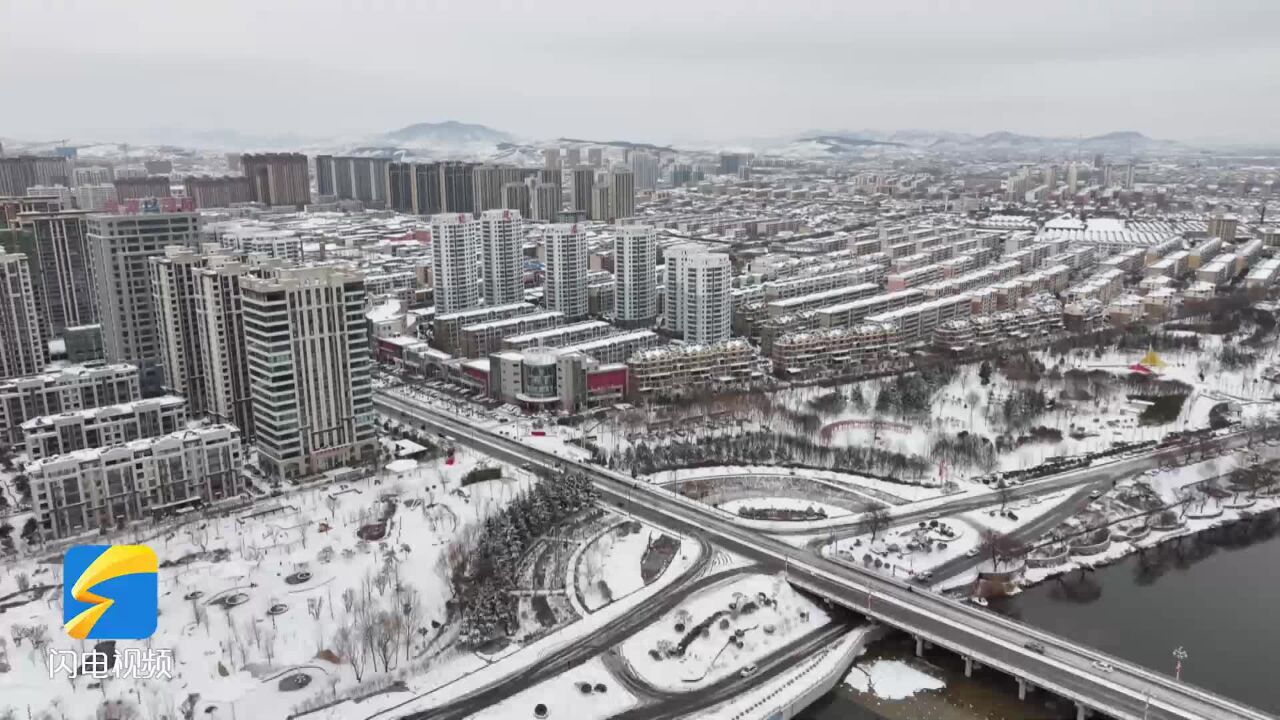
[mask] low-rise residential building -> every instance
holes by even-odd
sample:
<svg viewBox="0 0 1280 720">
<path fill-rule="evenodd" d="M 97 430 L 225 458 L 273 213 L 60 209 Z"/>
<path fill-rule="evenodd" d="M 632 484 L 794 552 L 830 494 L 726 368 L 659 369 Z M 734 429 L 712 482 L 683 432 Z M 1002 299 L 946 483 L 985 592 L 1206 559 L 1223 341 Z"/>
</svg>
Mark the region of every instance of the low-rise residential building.
<svg viewBox="0 0 1280 720">
<path fill-rule="evenodd" d="M 13 447 L 22 443 L 22 425 L 29 419 L 109 405 L 127 403 L 140 398 L 139 372 L 135 365 L 121 363 L 104 365 L 75 365 L 52 372 L 0 381 L 0 430 L 3 434 L 3 441 Z"/>
<path fill-rule="evenodd" d="M 462 328 L 466 326 L 532 314 L 538 311 L 533 304 L 526 302 L 520 302 L 503 305 L 487 306 L 436 315 L 433 324 L 432 344 L 437 348 L 454 355 L 461 355 Z"/>
<path fill-rule="evenodd" d="M 905 347 L 913 344 L 931 342 L 933 332 L 941 323 L 958 318 L 968 318 L 972 312 L 970 300 L 966 294 L 906 306 L 867 317 L 867 322 L 881 324 L 892 324 L 898 327 L 898 339 Z"/>
<path fill-rule="evenodd" d="M 683 397 L 724 387 L 741 387 L 761 377 L 759 357 L 749 343 L 736 339 L 705 345 L 674 345 L 642 351 L 631 355 L 627 360 L 630 378 L 630 395 L 635 398 L 666 397 Z"/>
<path fill-rule="evenodd" d="M 100 528 L 120 528 L 130 522 L 161 516 L 175 511 L 236 496 L 242 489 L 243 453 L 238 429 L 231 425 L 211 425 L 101 448 L 83 449 L 30 462 L 25 469 L 30 480 L 34 511 L 44 537 L 51 539 L 69 536 Z"/>
<path fill-rule="evenodd" d="M 605 321 L 591 320 L 505 337 L 502 341 L 501 346 L 503 350 L 523 350 L 533 347 L 562 347 L 582 343 L 610 335 L 616 332 L 615 327 Z"/>
<path fill-rule="evenodd" d="M 506 337 L 558 327 L 564 320 L 563 313 L 556 311 L 543 311 L 515 317 L 489 321 L 461 327 L 460 355 L 467 357 L 483 357 L 500 349 Z"/>
<path fill-rule="evenodd" d="M 783 335 L 774 340 L 771 349 L 774 373 L 781 377 L 797 377 L 817 371 L 836 373 L 862 372 L 875 370 L 896 360 L 899 344 L 897 327 L 892 324 L 868 322 L 845 328 L 822 329 Z"/>
<path fill-rule="evenodd" d="M 64 412 L 32 418 L 22 424 L 23 440 L 29 459 L 34 460 L 79 450 L 112 445 L 174 432 L 183 427 L 187 420 L 187 403 L 184 397 L 171 395 L 137 400 L 126 403 Z"/>
</svg>

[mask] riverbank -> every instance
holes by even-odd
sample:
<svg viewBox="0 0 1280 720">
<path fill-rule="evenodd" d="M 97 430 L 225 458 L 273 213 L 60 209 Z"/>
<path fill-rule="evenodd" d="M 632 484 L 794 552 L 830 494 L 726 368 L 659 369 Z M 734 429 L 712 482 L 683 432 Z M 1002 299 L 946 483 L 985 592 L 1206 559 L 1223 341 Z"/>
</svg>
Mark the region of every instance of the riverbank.
<svg viewBox="0 0 1280 720">
<path fill-rule="evenodd" d="M 1274 609 L 1280 606 L 1280 578 L 1272 570 L 1280 565 L 1280 512 L 1274 511 L 1167 540 L 1143 549 L 1106 566 L 1057 575 L 1014 596 L 990 601 L 990 609 L 1171 676 L 1175 671 L 1174 648 L 1182 647 L 1187 656 L 1182 662 L 1182 681 L 1196 684 L 1271 713 L 1280 713 L 1280 695 L 1274 687 L 1274 648 L 1280 646 L 1280 625 L 1274 621 Z"/>
</svg>

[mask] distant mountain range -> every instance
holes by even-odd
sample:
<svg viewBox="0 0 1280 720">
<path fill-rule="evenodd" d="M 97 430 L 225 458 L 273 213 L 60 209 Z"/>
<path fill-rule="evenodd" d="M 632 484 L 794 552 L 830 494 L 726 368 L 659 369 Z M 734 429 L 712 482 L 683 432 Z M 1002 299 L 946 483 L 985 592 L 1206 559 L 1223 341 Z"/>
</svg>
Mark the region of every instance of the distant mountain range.
<svg viewBox="0 0 1280 720">
<path fill-rule="evenodd" d="M 815 159 L 887 153 L 911 153 L 930 152 L 948 154 L 983 154 L 1018 156 L 1057 155 L 1089 155 L 1100 153 L 1111 156 L 1166 154 L 1178 154 L 1195 151 L 1192 147 L 1177 142 L 1151 138 L 1137 131 L 1118 131 L 1094 136 L 1070 138 L 1028 135 L 1004 131 L 998 131 L 980 135 L 942 131 L 914 130 L 890 131 L 815 131 L 791 137 L 752 141 L 746 143 L 760 152 L 798 158 Z"/>
<path fill-rule="evenodd" d="M 1109 156 L 1175 154 L 1195 151 L 1190 145 L 1150 137 L 1138 131 L 1126 130 L 1085 137 L 1060 137 L 1029 135 L 1005 131 L 977 134 L 917 129 L 888 131 L 823 129 L 787 136 L 736 140 L 731 144 L 689 141 L 687 147 L 709 152 L 733 148 L 802 159 L 853 157 L 869 154 L 918 154 L 924 152 L 1023 157 L 1105 154 Z M 293 150 L 311 154 L 328 153 L 424 160 L 455 159 L 533 165 L 541 165 L 540 149 L 548 143 L 523 139 L 485 125 L 448 120 L 440 122 L 419 122 L 386 132 L 353 134 L 341 137 L 306 137 L 296 134 L 256 134 L 224 129 L 158 128 L 137 131 L 136 137 L 115 138 L 149 145 L 164 145 L 211 150 Z M 560 144 L 592 145 L 673 153 L 679 151 L 670 146 L 623 140 L 602 141 L 563 137 L 548 142 Z M 6 150 L 52 151 L 52 145 L 5 141 Z M 121 152 L 108 144 L 71 141 L 104 156 Z"/>
<path fill-rule="evenodd" d="M 483 125 L 463 123 L 450 120 L 437 123 L 423 122 L 417 123 L 386 133 L 383 138 L 394 143 L 412 147 L 425 147 L 507 143 L 514 139 L 509 134 Z"/>
</svg>

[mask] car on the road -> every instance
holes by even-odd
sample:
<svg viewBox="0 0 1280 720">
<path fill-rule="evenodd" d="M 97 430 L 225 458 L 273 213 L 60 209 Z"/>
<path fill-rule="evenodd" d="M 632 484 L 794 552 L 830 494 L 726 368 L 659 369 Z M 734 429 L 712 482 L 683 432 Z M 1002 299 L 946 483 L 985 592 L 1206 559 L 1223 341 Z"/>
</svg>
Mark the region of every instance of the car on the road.
<svg viewBox="0 0 1280 720">
<path fill-rule="evenodd" d="M 980 553 L 980 549 L 976 548 L 972 548 L 965 553 L 968 558 L 977 557 Z"/>
<path fill-rule="evenodd" d="M 931 513 L 927 516 L 929 520 L 936 520 L 940 518 L 940 514 L 936 512 L 932 513 Z"/>
<path fill-rule="evenodd" d="M 1102 496 L 1102 492 L 1096 490 L 1091 492 L 1090 492 L 1088 497 L 1092 500 L 1096 500 Z"/>
<path fill-rule="evenodd" d="M 1034 641 L 1028 641 L 1023 644 L 1024 648 L 1039 654 L 1045 654 L 1045 647 L 1041 643 Z"/>
<path fill-rule="evenodd" d="M 758 666 L 753 663 L 742 668 L 740 672 L 740 676 L 744 678 L 753 676 L 758 670 Z"/>
<path fill-rule="evenodd" d="M 1094 668 L 1102 672 L 1109 673 L 1114 671 L 1114 666 L 1105 661 L 1097 660 L 1091 664 Z"/>
</svg>

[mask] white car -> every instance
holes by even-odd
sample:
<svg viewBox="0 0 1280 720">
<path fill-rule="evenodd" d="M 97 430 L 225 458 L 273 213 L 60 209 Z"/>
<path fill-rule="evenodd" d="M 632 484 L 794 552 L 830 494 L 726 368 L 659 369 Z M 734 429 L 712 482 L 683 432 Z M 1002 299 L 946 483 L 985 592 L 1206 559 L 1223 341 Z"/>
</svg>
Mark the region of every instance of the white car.
<svg viewBox="0 0 1280 720">
<path fill-rule="evenodd" d="M 746 666 L 740 671 L 740 676 L 745 678 L 754 675 L 758 669 L 757 665 L 753 663 Z"/>
<path fill-rule="evenodd" d="M 1097 660 L 1092 663 L 1092 666 L 1096 669 L 1102 672 L 1109 673 L 1114 671 L 1114 667 L 1105 661 Z"/>
<path fill-rule="evenodd" d="M 966 556 L 971 558 L 976 557 L 980 554 L 980 549 L 976 548 L 972 548 L 965 553 Z"/>
</svg>

